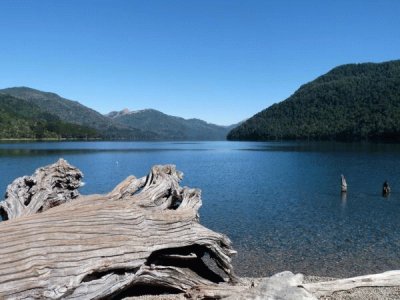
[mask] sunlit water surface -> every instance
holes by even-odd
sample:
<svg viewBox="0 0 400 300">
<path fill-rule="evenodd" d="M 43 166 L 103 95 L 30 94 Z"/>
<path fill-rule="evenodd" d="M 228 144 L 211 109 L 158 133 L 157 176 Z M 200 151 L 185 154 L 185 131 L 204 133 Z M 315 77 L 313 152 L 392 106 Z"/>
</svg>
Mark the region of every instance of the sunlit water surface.
<svg viewBox="0 0 400 300">
<path fill-rule="evenodd" d="M 82 194 L 105 193 L 129 175 L 145 176 L 154 164 L 175 164 L 185 175 L 182 185 L 201 188 L 203 205 L 200 211 L 201 223 L 230 237 L 238 254 L 235 259 L 236 272 L 240 275 L 265 276 L 284 270 L 324 276 L 349 276 L 400 268 L 400 146 L 388 144 L 291 143 L 210 142 L 177 143 L 173 142 L 56 142 L 52 143 L 0 143 L 0 192 L 4 195 L 7 185 L 17 177 L 32 174 L 36 168 L 55 162 L 61 156 L 84 172 L 86 185 L 80 190 Z M 340 192 L 340 174 L 345 174 L 350 188 L 345 198 Z M 387 199 L 381 196 L 382 182 L 387 179 L 392 188 L 392 194 Z"/>
</svg>

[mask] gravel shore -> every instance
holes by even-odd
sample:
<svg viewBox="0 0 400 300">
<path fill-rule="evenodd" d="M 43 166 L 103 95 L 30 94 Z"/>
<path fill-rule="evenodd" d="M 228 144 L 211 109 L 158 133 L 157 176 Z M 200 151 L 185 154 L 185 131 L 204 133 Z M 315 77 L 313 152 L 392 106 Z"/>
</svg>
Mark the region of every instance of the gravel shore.
<svg viewBox="0 0 400 300">
<path fill-rule="evenodd" d="M 385 300 L 400 299 L 400 287 L 365 287 L 361 288 L 357 288 L 346 291 L 338 292 L 329 297 L 321 297 L 320 300 Z M 182 300 L 186 299 L 183 294 L 175 294 L 173 295 L 147 295 L 136 297 L 132 297 L 126 298 L 123 300 Z M 311 276 L 305 276 L 304 282 L 317 282 L 333 280 L 336 278 L 323 277 Z M 249 286 L 253 281 L 256 286 L 263 279 L 261 278 L 241 278 L 241 284 Z"/>
<path fill-rule="evenodd" d="M 330 297 L 321 297 L 320 300 L 385 300 L 400 299 L 400 287 L 363 287 L 361 288 L 357 288 L 346 291 L 339 292 L 335 293 Z M 305 276 L 305 282 L 319 282 L 324 281 L 335 280 L 336 278 L 323 277 L 311 276 Z"/>
</svg>

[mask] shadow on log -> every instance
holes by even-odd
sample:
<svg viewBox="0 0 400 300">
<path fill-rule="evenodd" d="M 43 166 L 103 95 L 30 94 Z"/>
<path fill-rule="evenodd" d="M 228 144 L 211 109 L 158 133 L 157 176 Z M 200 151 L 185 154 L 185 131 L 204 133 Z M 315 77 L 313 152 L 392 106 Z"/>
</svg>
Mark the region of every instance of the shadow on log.
<svg viewBox="0 0 400 300">
<path fill-rule="evenodd" d="M 230 240 L 224 235 L 212 231 L 199 224 L 198 210 L 201 205 L 200 190 L 178 186 L 183 174 L 172 165 L 154 166 L 148 176 L 138 179 L 131 175 L 107 195 L 80 196 L 78 192 L 82 173 L 63 159 L 54 164 L 37 170 L 34 175 L 16 179 L 8 188 L 5 201 L 0 204 L 1 210 L 8 221 L 0 223 L 0 232 L 2 239 L 0 246 L 0 299 L 107 299 L 125 291 L 146 286 L 163 288 L 187 293 L 199 286 L 219 286 L 224 283 L 224 279 L 210 270 L 202 261 L 202 256 L 207 252 L 232 284 L 236 281 L 231 262 L 232 255 L 236 253 L 232 248 Z"/>
</svg>

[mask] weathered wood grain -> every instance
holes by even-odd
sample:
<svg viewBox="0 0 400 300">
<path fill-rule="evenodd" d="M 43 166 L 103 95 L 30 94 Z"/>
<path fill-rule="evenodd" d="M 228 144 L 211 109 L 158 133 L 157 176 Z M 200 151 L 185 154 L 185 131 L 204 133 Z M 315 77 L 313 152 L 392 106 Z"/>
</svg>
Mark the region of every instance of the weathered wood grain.
<svg viewBox="0 0 400 300">
<path fill-rule="evenodd" d="M 13 219 L 18 217 L 35 214 L 35 213 L 45 211 L 50 208 L 79 197 L 78 187 L 79 189 L 83 175 L 77 168 L 71 166 L 65 160 L 61 159 L 57 162 L 48 166 L 40 168 L 31 176 L 26 176 L 18 178 L 11 183 L 7 188 L 4 202 L 0 202 L 0 213 L 3 220 Z"/>
<path fill-rule="evenodd" d="M 60 161 L 47 170 L 39 169 L 34 176 L 40 196 L 35 192 L 32 197 L 38 197 L 37 202 L 63 204 L 41 212 L 23 208 L 20 198 L 26 197 L 20 191 L 30 191 L 18 184 L 16 196 L 7 197 L 10 220 L 0 223 L 0 234 L 2 238 L 0 245 L 0 299 L 104 299 L 139 285 L 166 287 L 185 292 L 196 286 L 203 285 L 213 285 L 224 280 L 208 268 L 200 258 L 207 252 L 223 272 L 234 282 L 235 277 L 231 263 L 231 256 L 235 253 L 227 236 L 212 231 L 199 224 L 198 210 L 201 205 L 200 190 L 178 186 L 183 174 L 170 165 L 162 166 L 154 166 L 148 176 L 138 179 L 131 176 L 106 195 L 81 196 L 73 200 L 53 202 L 55 183 L 60 178 L 74 177 L 77 181 L 79 172 L 64 161 Z M 56 170 L 54 178 L 47 171 L 51 169 Z M 65 174 L 60 175 L 60 164 Z"/>
</svg>

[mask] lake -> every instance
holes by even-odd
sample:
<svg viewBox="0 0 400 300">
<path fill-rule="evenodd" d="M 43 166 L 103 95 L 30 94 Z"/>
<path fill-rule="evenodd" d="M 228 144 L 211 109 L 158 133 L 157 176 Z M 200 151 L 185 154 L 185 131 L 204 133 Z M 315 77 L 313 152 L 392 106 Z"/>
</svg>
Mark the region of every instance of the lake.
<svg viewBox="0 0 400 300">
<path fill-rule="evenodd" d="M 284 270 L 322 276 L 349 276 L 380 272 L 400 268 L 400 257 L 397 253 L 400 247 L 400 145 L 386 144 L 305 143 L 285 142 L 114 142 L 45 142 L 41 143 L 0 143 L 0 191 L 3 196 L 7 186 L 17 177 L 32 174 L 36 168 L 53 163 L 61 156 L 84 172 L 86 185 L 80 190 L 82 194 L 109 192 L 115 185 L 131 174 L 140 177 L 146 175 L 153 164 L 175 164 L 185 175 L 182 185 L 200 188 L 202 192 L 203 205 L 200 211 L 200 222 L 211 229 L 227 234 L 231 238 L 238 253 L 234 262 L 237 274 L 249 276 L 266 276 Z M 346 175 L 348 186 L 347 198 L 340 194 L 340 174 Z M 387 179 L 393 191 L 387 199 L 381 196 L 382 184 Z"/>
</svg>

